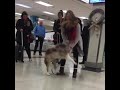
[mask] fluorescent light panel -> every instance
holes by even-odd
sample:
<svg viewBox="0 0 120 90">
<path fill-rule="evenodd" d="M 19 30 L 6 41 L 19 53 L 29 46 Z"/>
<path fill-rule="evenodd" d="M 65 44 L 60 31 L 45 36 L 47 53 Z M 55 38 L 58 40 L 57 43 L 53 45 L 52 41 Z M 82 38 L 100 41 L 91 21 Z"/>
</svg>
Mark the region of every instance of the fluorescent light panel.
<svg viewBox="0 0 120 90">
<path fill-rule="evenodd" d="M 89 0 L 80 0 L 86 3 L 89 3 Z"/>
<path fill-rule="evenodd" d="M 53 5 L 46 3 L 42 1 L 36 1 L 35 3 L 45 6 L 49 7 L 52 6 L 53 6 Z"/>
<path fill-rule="evenodd" d="M 17 15 L 21 15 L 21 13 L 14 13 Z"/>
<path fill-rule="evenodd" d="M 85 19 L 89 19 L 86 17 L 80 17 L 78 18 Z"/>
<path fill-rule="evenodd" d="M 45 19 L 39 18 L 37 19 L 42 20 L 43 20 Z"/>
<path fill-rule="evenodd" d="M 44 11 L 43 12 L 43 13 L 51 15 L 55 15 L 55 14 L 50 12 Z"/>
<path fill-rule="evenodd" d="M 30 8 L 32 7 L 22 4 L 17 3 L 14 5 L 20 6 L 26 8 Z"/>
<path fill-rule="evenodd" d="M 68 10 L 63 10 L 64 13 L 68 12 L 66 11 Z"/>
</svg>

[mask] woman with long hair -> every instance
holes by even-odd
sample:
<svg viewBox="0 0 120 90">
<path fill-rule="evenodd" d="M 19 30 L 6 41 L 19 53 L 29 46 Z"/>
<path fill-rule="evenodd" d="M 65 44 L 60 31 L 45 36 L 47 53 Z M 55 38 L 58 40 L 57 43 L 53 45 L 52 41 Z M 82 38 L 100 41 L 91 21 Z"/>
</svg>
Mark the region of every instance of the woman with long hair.
<svg viewBox="0 0 120 90">
<path fill-rule="evenodd" d="M 64 18 L 64 20 L 61 27 L 61 32 L 63 40 L 63 43 L 67 45 L 69 48 L 70 53 L 73 49 L 73 56 L 76 63 L 78 64 L 78 55 L 83 55 L 82 51 L 83 52 L 82 38 L 80 32 L 81 34 L 81 28 L 79 23 L 78 22 L 77 16 L 76 18 L 74 14 L 71 10 L 68 10 Z M 78 65 L 74 65 L 73 78 L 76 78 L 77 73 L 77 69 Z"/>
</svg>

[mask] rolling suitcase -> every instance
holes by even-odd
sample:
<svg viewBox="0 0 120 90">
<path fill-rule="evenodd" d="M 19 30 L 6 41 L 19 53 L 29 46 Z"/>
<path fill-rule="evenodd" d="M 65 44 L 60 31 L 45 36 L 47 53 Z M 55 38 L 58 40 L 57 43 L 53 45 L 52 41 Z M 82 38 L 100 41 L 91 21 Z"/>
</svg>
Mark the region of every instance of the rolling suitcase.
<svg viewBox="0 0 120 90">
<path fill-rule="evenodd" d="M 23 32 L 21 32 L 21 45 L 17 44 L 15 47 L 15 59 L 16 63 L 18 60 L 24 62 L 23 59 L 23 53 L 24 49 L 23 44 Z"/>
</svg>

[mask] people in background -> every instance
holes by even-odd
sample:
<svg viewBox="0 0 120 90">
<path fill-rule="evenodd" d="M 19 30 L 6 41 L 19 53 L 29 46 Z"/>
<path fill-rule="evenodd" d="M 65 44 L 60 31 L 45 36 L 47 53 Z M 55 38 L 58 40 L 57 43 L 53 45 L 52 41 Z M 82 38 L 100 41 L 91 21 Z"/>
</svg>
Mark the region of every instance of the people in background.
<svg viewBox="0 0 120 90">
<path fill-rule="evenodd" d="M 39 21 L 39 25 L 37 25 L 34 29 L 34 34 L 36 38 L 35 47 L 34 46 L 34 51 L 33 55 L 35 55 L 38 47 L 39 42 L 40 43 L 39 48 L 39 54 L 41 57 L 42 53 L 42 49 L 43 43 L 45 36 L 45 27 L 43 25 L 43 21 Z"/>
<path fill-rule="evenodd" d="M 84 27 L 82 32 L 83 46 L 83 53 L 84 51 L 83 61 L 78 64 L 84 64 L 85 62 L 86 61 L 87 61 L 88 50 L 89 42 L 89 30 L 90 24 L 89 20 L 85 19 L 87 20 L 84 20 Z"/>
<path fill-rule="evenodd" d="M 64 20 L 62 24 L 61 33 L 62 33 L 63 43 L 67 45 L 69 48 L 70 53 L 73 49 L 73 56 L 76 63 L 78 63 L 78 55 L 81 54 L 83 53 L 81 53 L 83 48 L 82 43 L 82 39 L 80 34 L 81 32 L 81 28 L 79 22 L 78 24 L 78 20 L 75 16 L 74 13 L 70 10 L 68 10 L 65 16 Z M 73 78 L 76 78 L 78 65 L 74 65 L 73 76 Z M 63 70 L 64 66 L 63 64 L 61 68 L 62 68 Z"/>
<path fill-rule="evenodd" d="M 57 43 L 62 43 L 63 39 L 62 41 L 61 30 L 61 24 L 63 21 L 63 11 L 61 9 L 58 13 L 58 19 L 54 21 L 53 31 L 54 31 L 57 36 Z"/>
<path fill-rule="evenodd" d="M 31 21 L 28 17 L 28 15 L 26 11 L 23 11 L 22 16 L 21 14 L 21 19 L 18 20 L 16 24 L 16 30 L 17 28 L 16 36 L 16 40 L 18 45 L 21 45 L 22 43 L 21 37 L 22 39 L 21 34 L 22 31 L 23 33 L 23 47 L 25 47 L 25 49 L 28 55 L 30 62 L 32 60 L 31 57 L 30 45 L 29 38 L 31 34 L 31 32 L 33 29 L 33 25 Z M 23 60 L 22 62 L 24 62 Z"/>
</svg>

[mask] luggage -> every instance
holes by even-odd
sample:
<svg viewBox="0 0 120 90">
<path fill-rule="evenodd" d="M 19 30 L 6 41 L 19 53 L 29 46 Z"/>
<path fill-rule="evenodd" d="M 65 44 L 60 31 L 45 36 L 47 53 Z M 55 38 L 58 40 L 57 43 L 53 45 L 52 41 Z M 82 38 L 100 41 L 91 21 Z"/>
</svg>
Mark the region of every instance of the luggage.
<svg viewBox="0 0 120 90">
<path fill-rule="evenodd" d="M 17 45 L 15 47 L 15 60 L 17 63 L 18 60 L 23 62 L 23 53 L 24 49 L 23 44 L 23 32 L 21 32 L 21 44 L 20 46 L 17 42 Z"/>
<path fill-rule="evenodd" d="M 33 34 L 32 33 L 29 35 L 28 42 L 29 43 L 33 43 L 33 42 L 35 39 Z"/>
</svg>

